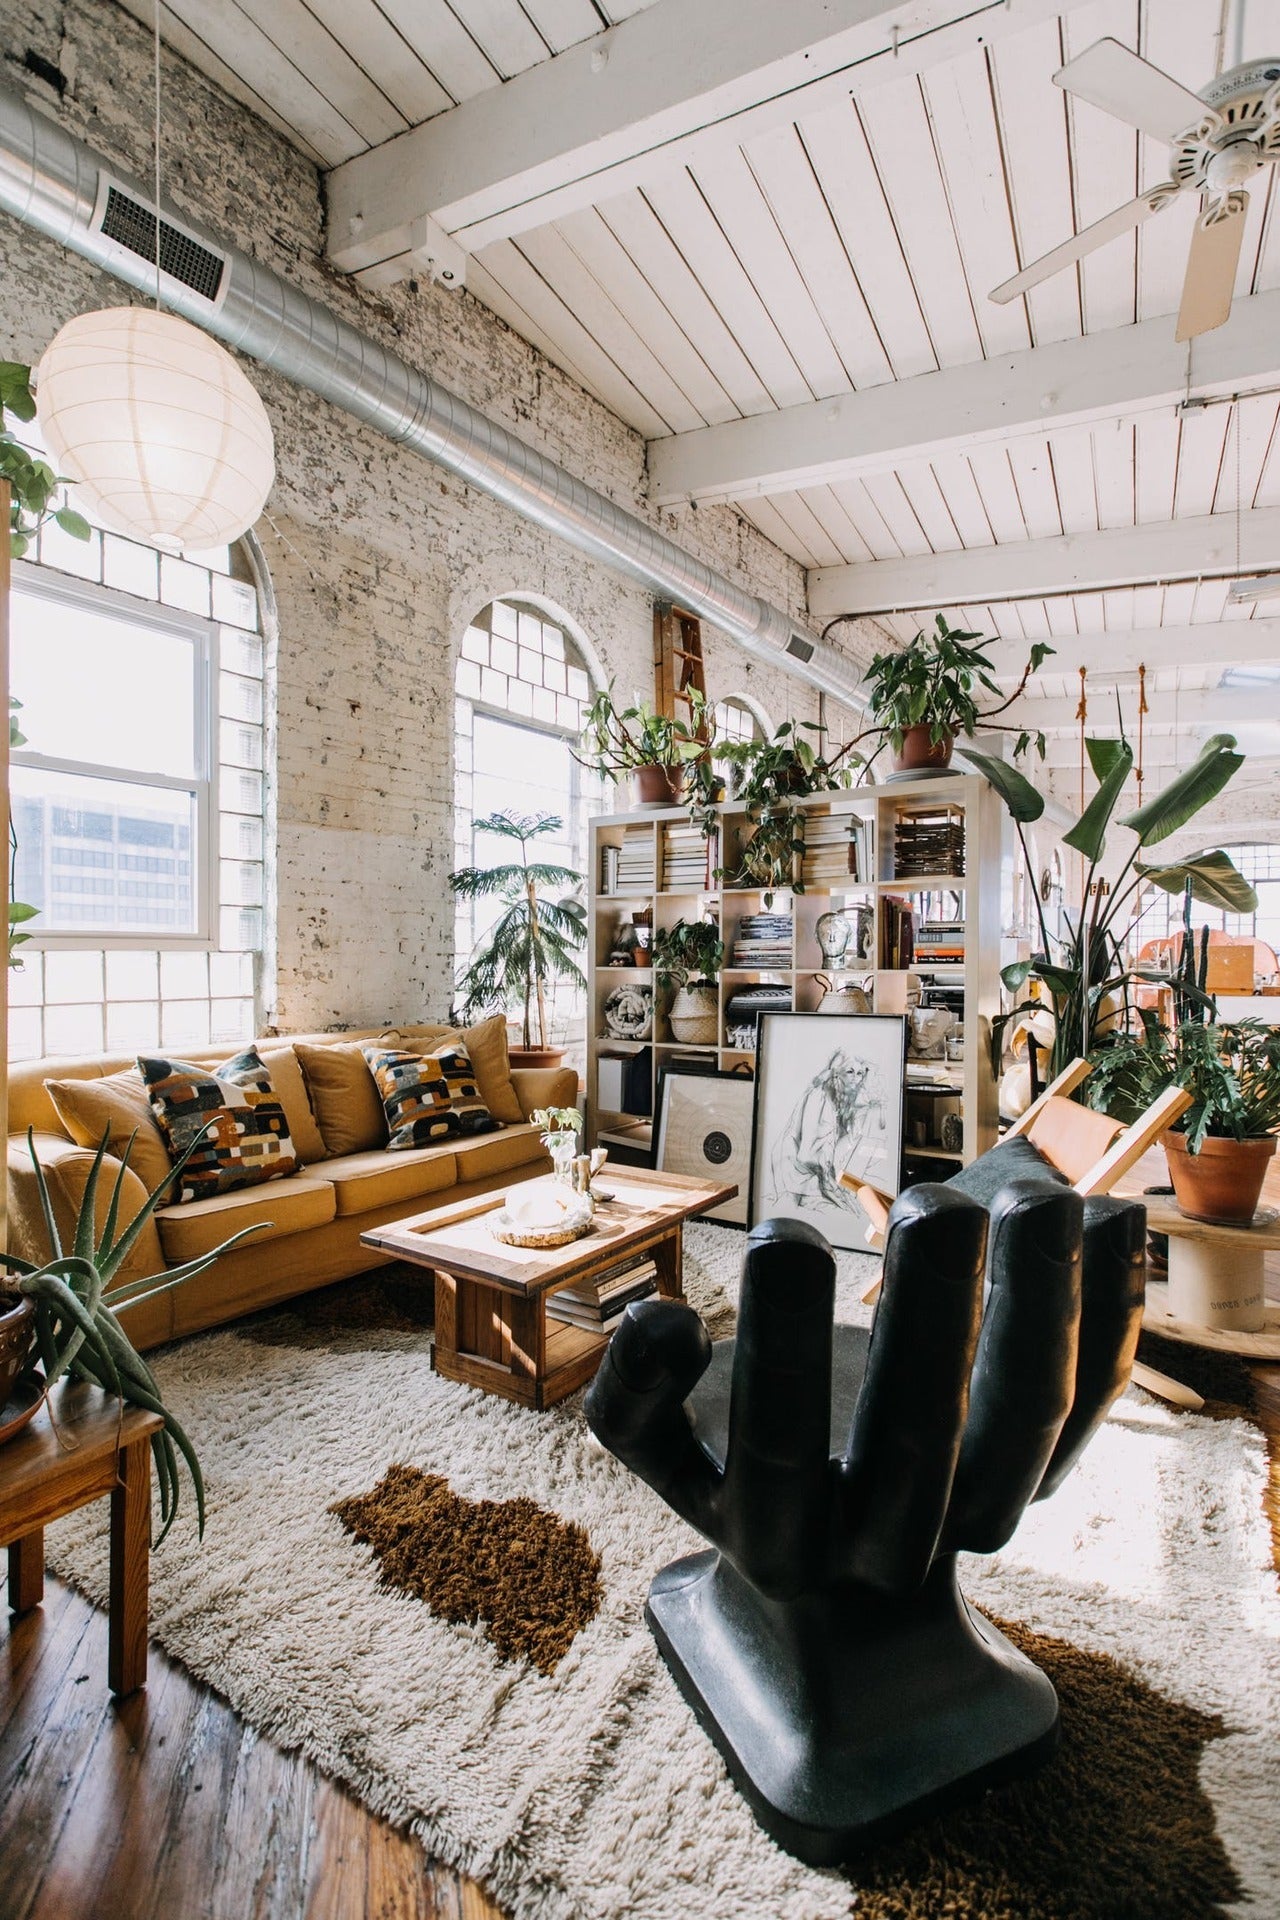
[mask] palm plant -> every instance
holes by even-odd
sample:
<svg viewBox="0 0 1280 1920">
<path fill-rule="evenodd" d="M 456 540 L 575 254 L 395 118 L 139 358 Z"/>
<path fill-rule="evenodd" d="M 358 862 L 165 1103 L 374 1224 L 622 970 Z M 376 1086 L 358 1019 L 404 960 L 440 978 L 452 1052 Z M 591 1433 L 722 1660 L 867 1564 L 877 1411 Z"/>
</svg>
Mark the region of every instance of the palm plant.
<svg viewBox="0 0 1280 1920">
<path fill-rule="evenodd" d="M 513 843 L 519 848 L 517 861 L 484 869 L 473 865 L 450 874 L 448 882 L 458 896 L 470 900 L 497 898 L 503 905 L 496 923 L 479 939 L 457 983 L 465 992 L 460 1010 L 464 1019 L 479 1011 L 523 1005 L 522 1045 L 532 1047 L 535 1015 L 538 1048 L 547 1047 L 546 982 L 563 978 L 584 989 L 587 983 L 575 956 L 583 950 L 586 937 L 586 911 L 576 895 L 582 884 L 582 875 L 564 866 L 530 859 L 530 846 L 537 839 L 563 831 L 561 818 L 549 814 L 526 815 L 503 810 L 475 823 L 475 830 Z M 560 899 L 545 898 L 545 889 L 560 889 Z"/>
<path fill-rule="evenodd" d="M 142 1303 L 206 1271 L 225 1251 L 264 1225 L 260 1222 L 239 1231 L 214 1250 L 163 1273 L 116 1284 L 115 1277 L 148 1220 L 203 1137 L 203 1131 L 125 1226 L 118 1226 L 129 1148 L 121 1158 L 100 1234 L 96 1227 L 98 1191 L 109 1133 L 97 1150 L 79 1207 L 70 1252 L 64 1249 L 31 1129 L 28 1138 L 52 1258 L 41 1267 L 10 1252 L 0 1255 L 0 1263 L 10 1270 L 2 1286 L 33 1303 L 35 1344 L 47 1392 L 65 1374 L 94 1384 L 130 1403 L 159 1414 L 165 1422 L 151 1441 L 160 1499 L 162 1528 L 156 1544 L 164 1539 L 179 1509 L 178 1457 L 185 1461 L 195 1490 L 199 1534 L 203 1534 L 205 1514 L 204 1486 L 198 1460 L 188 1436 L 164 1403 L 156 1380 L 117 1319 L 117 1308 Z"/>
<path fill-rule="evenodd" d="M 1135 759 L 1126 739 L 1087 739 L 1088 756 L 1099 786 L 1090 804 L 1062 839 L 1086 861 L 1080 904 L 1063 937 L 1051 935 L 1037 894 L 1041 950 L 1001 970 L 1002 982 L 1014 994 L 1036 982 L 1053 1006 L 1056 1027 L 1048 1074 L 1052 1080 L 1077 1055 L 1089 1056 L 1113 1014 L 1112 994 L 1127 997 L 1130 970 L 1123 953 L 1145 908 L 1140 898 L 1146 887 L 1189 896 L 1200 903 L 1238 913 L 1256 909 L 1257 895 L 1223 850 L 1199 852 L 1174 862 L 1144 864 L 1139 855 L 1180 829 L 1222 790 L 1244 762 L 1233 736 L 1221 733 L 1208 739 L 1196 760 L 1150 800 L 1117 822 L 1136 836 L 1114 880 L 1099 877 L 1109 827 Z M 1009 763 L 969 750 L 961 751 L 1000 795 L 1015 824 L 1029 872 L 1035 871 L 1023 830 L 1044 812 L 1045 798 Z M 993 1024 L 993 1048 L 998 1054 L 1005 1023 L 1036 1004 L 1028 1000 Z"/>
</svg>

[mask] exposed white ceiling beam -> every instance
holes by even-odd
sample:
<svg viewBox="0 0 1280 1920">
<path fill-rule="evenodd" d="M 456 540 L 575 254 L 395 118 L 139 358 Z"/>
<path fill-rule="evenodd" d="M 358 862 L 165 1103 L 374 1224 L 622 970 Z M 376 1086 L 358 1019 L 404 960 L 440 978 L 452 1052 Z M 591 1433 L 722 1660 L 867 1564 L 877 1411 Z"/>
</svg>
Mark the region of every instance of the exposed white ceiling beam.
<svg viewBox="0 0 1280 1920">
<path fill-rule="evenodd" d="M 743 141 L 766 129 L 976 49 L 1066 10 L 1080 0 L 864 0 L 691 0 L 658 0 L 611 29 L 338 166 L 329 175 L 328 256 L 340 271 L 359 272 L 412 255 L 415 225 L 428 216 L 471 252 L 620 193 L 660 171 L 689 163 L 708 142 Z"/>
<path fill-rule="evenodd" d="M 1075 673 L 1080 666 L 1110 678 L 1120 674 L 1134 675 L 1142 664 L 1150 671 L 1162 668 L 1211 664 L 1223 668 L 1262 662 L 1280 662 L 1280 616 L 1248 619 L 1051 637 L 1048 642 L 1056 651 L 1043 670 L 1049 673 Z M 1001 639 L 989 652 L 997 679 L 1015 684 L 1022 674 L 1032 642 Z"/>
<path fill-rule="evenodd" d="M 651 496 L 660 504 L 685 499 L 749 499 L 924 461 L 953 448 L 1166 407 L 1183 399 L 1187 381 L 1187 349 L 1175 342 L 1171 316 L 1125 326 L 651 441 L 648 450 Z M 1192 376 L 1195 395 L 1210 396 L 1265 384 L 1280 376 L 1280 290 L 1237 300 L 1227 325 L 1196 340 Z"/>
<path fill-rule="evenodd" d="M 1237 516 L 1229 513 L 943 553 L 814 570 L 808 574 L 810 612 L 822 622 L 842 613 L 859 615 L 962 606 L 1119 586 L 1232 575 L 1236 570 Z M 1250 572 L 1271 569 L 1280 557 L 1280 507 L 1243 513 L 1239 523 L 1240 567 Z"/>
<path fill-rule="evenodd" d="M 1213 731 L 1280 721 L 1280 687 L 1232 687 L 1190 691 L 1148 693 L 1144 726 L 1149 729 L 1163 728 L 1192 731 Z M 1069 698 L 1023 699 L 1000 717 L 1000 726 L 1011 731 L 1025 730 L 1073 734 L 1079 730 L 1078 695 Z M 1114 693 L 1098 689 L 1089 700 L 1088 733 L 1114 733 L 1116 717 Z M 1122 698 L 1126 730 L 1137 732 L 1136 697 Z M 1152 754 L 1159 758 L 1158 747 L 1152 742 Z"/>
</svg>

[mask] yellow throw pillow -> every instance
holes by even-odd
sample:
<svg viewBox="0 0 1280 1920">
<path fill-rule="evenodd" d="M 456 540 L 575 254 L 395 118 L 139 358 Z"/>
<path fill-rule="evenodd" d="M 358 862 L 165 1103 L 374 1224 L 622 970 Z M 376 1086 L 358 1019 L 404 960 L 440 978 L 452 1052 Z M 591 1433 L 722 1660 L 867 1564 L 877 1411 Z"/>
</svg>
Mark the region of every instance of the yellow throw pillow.
<svg viewBox="0 0 1280 1920">
<path fill-rule="evenodd" d="M 94 1079 L 45 1080 L 44 1085 L 69 1135 L 76 1144 L 96 1151 L 108 1131 L 108 1153 L 122 1159 L 131 1134 L 136 1134 L 127 1162 L 149 1193 L 169 1179 L 173 1171 L 168 1151 L 152 1110 L 140 1072 L 134 1067 Z"/>
<path fill-rule="evenodd" d="M 300 1164 L 307 1165 L 326 1158 L 326 1146 L 312 1110 L 302 1069 L 293 1046 L 258 1046 L 257 1050 L 270 1075 L 273 1087 L 284 1109 L 294 1150 Z"/>
<path fill-rule="evenodd" d="M 430 1025 L 399 1030 L 408 1046 L 426 1042 L 435 1051 L 446 1041 L 464 1048 L 469 1058 L 481 1099 L 494 1119 L 504 1124 L 519 1125 L 525 1120 L 511 1077 L 506 1020 L 500 1013 L 467 1028 Z"/>
<path fill-rule="evenodd" d="M 328 1155 L 333 1157 L 386 1147 L 388 1131 L 381 1097 L 360 1045 L 352 1042 L 316 1046 L 298 1043 L 293 1047 L 303 1071 L 314 1115 Z"/>
</svg>

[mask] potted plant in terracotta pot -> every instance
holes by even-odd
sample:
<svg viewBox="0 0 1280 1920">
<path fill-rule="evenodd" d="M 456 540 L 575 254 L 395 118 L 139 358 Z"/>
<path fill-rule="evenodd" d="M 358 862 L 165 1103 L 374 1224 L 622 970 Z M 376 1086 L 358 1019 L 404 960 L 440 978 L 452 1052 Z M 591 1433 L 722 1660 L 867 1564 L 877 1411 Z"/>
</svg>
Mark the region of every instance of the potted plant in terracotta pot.
<svg viewBox="0 0 1280 1920">
<path fill-rule="evenodd" d="M 689 922 L 681 919 L 671 929 L 659 929 L 655 940 L 654 963 L 659 986 L 676 989 L 667 1017 L 675 1040 L 688 1045 L 715 1046 L 719 1034 L 717 978 L 724 959 L 724 946 L 716 925 L 706 920 Z"/>
<path fill-rule="evenodd" d="M 1041 642 L 1033 645 L 1020 683 L 1006 699 L 993 675 L 988 653 L 995 640 L 950 627 L 942 613 L 936 615 L 934 631 L 921 629 L 904 649 L 875 655 L 867 671 L 871 726 L 859 739 L 878 733 L 881 743 L 868 757 L 868 764 L 887 745 L 892 751 L 895 771 L 939 771 L 949 766 L 956 736 L 972 737 L 1019 698 L 1032 674 L 1055 649 Z M 1043 756 L 1043 735 L 1022 734 L 1014 751 L 1019 754 L 1035 739 Z M 982 691 L 994 696 L 998 704 L 984 710 L 977 703 Z"/>
<path fill-rule="evenodd" d="M 565 1049 L 550 1045 L 545 988 L 559 978 L 585 990 L 586 980 L 577 958 L 586 943 L 586 913 L 579 896 L 583 875 L 557 863 L 540 862 L 530 854 L 535 840 L 564 830 L 560 817 L 546 814 L 527 816 L 501 811 L 475 823 L 475 829 L 512 843 L 519 857 L 491 868 L 467 867 L 448 876 L 454 893 L 466 899 L 496 899 L 502 908 L 496 921 L 480 938 L 459 977 L 462 998 L 457 1012 L 464 1021 L 487 1011 L 522 1008 L 522 1045 L 510 1048 L 512 1064 L 528 1067 L 559 1066 Z"/>
<path fill-rule="evenodd" d="M 1193 1104 L 1179 1122 L 1162 1137 L 1179 1211 L 1190 1218 L 1225 1225 L 1247 1225 L 1252 1221 L 1280 1128 L 1280 1030 L 1253 1019 L 1227 1024 L 1203 1019 L 1183 1020 L 1172 1032 L 1147 1016 L 1141 1035 L 1126 1034 L 1099 1052 L 1087 1087 L 1091 1104 L 1122 1120 L 1144 1107 L 1169 1085 L 1180 1085 L 1193 1095 Z"/>
<path fill-rule="evenodd" d="M 708 743 L 702 732 L 703 701 L 695 696 L 692 709 L 692 724 L 657 713 L 643 700 L 620 710 L 614 705 L 611 690 L 600 691 L 587 710 L 578 760 L 611 781 L 631 780 L 635 805 L 679 805 L 689 765 L 706 757 Z"/>
</svg>

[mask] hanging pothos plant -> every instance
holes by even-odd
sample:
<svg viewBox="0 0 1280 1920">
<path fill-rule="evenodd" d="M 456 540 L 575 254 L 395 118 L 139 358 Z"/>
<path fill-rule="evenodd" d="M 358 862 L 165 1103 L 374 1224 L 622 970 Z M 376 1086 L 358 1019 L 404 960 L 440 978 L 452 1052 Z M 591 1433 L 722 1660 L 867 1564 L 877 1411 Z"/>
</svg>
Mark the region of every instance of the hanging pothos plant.
<svg viewBox="0 0 1280 1920">
<path fill-rule="evenodd" d="M 92 532 L 87 520 L 65 502 L 65 477 L 56 474 L 42 458 L 23 443 L 10 424 L 10 417 L 19 424 L 32 422 L 37 410 L 31 387 L 31 368 L 21 363 L 0 361 L 0 477 L 8 481 L 10 493 L 10 557 L 16 559 L 24 558 L 39 527 L 51 519 L 73 538 L 87 540 Z"/>
</svg>

